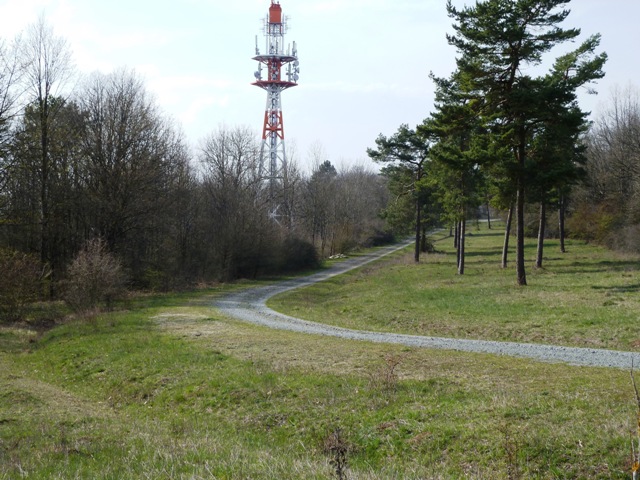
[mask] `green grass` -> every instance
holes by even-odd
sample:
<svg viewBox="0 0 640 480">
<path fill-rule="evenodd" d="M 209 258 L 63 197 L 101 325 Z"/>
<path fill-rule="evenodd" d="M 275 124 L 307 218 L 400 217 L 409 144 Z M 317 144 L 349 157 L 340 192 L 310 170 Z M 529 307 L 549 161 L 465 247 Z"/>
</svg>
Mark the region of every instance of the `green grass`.
<svg viewBox="0 0 640 480">
<path fill-rule="evenodd" d="M 640 315 L 640 260 L 636 257 L 622 255 L 576 241 L 568 241 L 566 254 L 559 253 L 558 241 L 547 241 L 543 269 L 537 270 L 528 264 L 528 287 L 516 287 L 514 269 L 499 269 L 503 233 L 495 229 L 475 231 L 467 239 L 467 251 L 465 275 L 456 275 L 455 256 L 451 239 L 440 237 L 435 246 L 441 253 L 423 256 L 421 264 L 415 264 L 410 253 L 396 259 L 393 265 L 378 263 L 321 284 L 283 294 L 271 300 L 269 306 L 291 315 L 350 328 L 426 335 L 516 341 L 626 350 L 637 350 L 640 345 L 638 322 Z M 535 256 L 535 240 L 529 240 L 526 249 L 527 259 Z"/>
<path fill-rule="evenodd" d="M 94 320 L 72 321 L 45 332 L 13 327 L 0 328 L 0 479 L 139 478 L 168 479 L 335 479 L 328 442 L 339 428 L 347 449 L 348 479 L 571 478 L 629 478 L 629 438 L 635 427 L 636 409 L 628 372 L 542 363 L 488 355 L 425 350 L 274 331 L 228 319 L 207 305 L 230 286 L 206 292 L 141 298 L 129 303 L 129 310 L 101 315 Z M 332 282 L 338 290 L 392 274 L 401 279 L 422 267 L 423 289 L 434 259 L 417 268 L 398 256 L 349 276 L 349 281 Z M 440 283 L 458 284 L 460 291 L 476 268 L 469 263 L 469 277 L 457 277 L 442 267 Z M 525 295 L 505 276 L 503 288 Z M 531 277 L 532 286 L 543 276 L 558 275 L 546 272 Z M 609 267 L 601 275 L 593 274 L 605 286 Z"/>
</svg>

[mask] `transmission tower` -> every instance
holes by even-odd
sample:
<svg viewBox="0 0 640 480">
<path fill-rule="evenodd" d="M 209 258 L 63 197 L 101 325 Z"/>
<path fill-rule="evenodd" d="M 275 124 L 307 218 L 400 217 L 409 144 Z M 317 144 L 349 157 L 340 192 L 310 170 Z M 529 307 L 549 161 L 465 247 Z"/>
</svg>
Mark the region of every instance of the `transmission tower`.
<svg viewBox="0 0 640 480">
<path fill-rule="evenodd" d="M 263 125 L 262 140 L 260 154 L 260 175 L 269 185 L 270 198 L 272 202 L 272 215 L 276 215 L 278 206 L 275 202 L 279 183 L 282 179 L 287 162 L 281 99 L 281 93 L 288 88 L 296 86 L 299 76 L 299 66 L 296 43 L 287 46 L 285 51 L 284 37 L 287 27 L 287 18 L 283 16 L 279 2 L 272 0 L 264 25 L 265 43 L 264 54 L 260 52 L 256 35 L 256 56 L 252 59 L 259 62 L 258 70 L 254 73 L 256 80 L 253 84 L 267 91 L 267 98 Z"/>
</svg>

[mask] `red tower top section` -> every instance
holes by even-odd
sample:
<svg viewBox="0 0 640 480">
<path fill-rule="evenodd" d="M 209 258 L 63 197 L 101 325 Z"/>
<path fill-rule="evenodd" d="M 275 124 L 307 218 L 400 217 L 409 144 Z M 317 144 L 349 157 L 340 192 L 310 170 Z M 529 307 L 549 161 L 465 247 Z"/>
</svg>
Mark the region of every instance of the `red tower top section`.
<svg viewBox="0 0 640 480">
<path fill-rule="evenodd" d="M 282 23 L 282 9 L 279 3 L 276 3 L 272 1 L 272 3 L 269 9 L 269 23 Z"/>
<path fill-rule="evenodd" d="M 267 90 L 277 89 L 283 90 L 297 85 L 299 73 L 299 63 L 297 57 L 296 42 L 286 48 L 284 38 L 286 31 L 287 18 L 283 14 L 281 4 L 276 0 L 271 0 L 268 15 L 266 16 L 264 28 L 266 40 L 264 53 L 261 55 L 256 36 L 256 56 L 252 58 L 260 63 L 258 70 L 254 74 L 257 81 L 252 84 Z M 266 76 L 263 78 L 263 67 L 266 67 Z"/>
</svg>

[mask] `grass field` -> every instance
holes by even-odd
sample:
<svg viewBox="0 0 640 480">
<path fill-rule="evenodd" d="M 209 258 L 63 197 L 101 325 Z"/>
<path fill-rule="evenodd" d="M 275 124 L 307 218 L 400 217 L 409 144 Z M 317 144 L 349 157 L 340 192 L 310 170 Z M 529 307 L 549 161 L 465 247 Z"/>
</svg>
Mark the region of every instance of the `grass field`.
<svg viewBox="0 0 640 480">
<path fill-rule="evenodd" d="M 560 254 L 557 241 L 547 241 L 542 269 L 534 270 L 532 259 L 528 266 L 528 287 L 516 288 L 514 268 L 499 269 L 503 232 L 497 229 L 472 231 L 466 240 L 467 250 L 465 275 L 455 275 L 455 254 L 450 237 L 439 236 L 435 244 L 440 253 L 424 256 L 421 264 L 415 264 L 410 255 L 395 257 L 393 264 L 375 264 L 320 284 L 281 295 L 270 301 L 269 306 L 291 315 L 350 328 L 463 338 L 503 340 L 637 351 L 640 346 L 640 262 L 638 258 L 619 254 L 579 242 L 567 242 L 567 253 Z M 526 249 L 527 258 L 533 259 L 535 252 L 535 240 L 529 240 Z M 384 274 L 375 274 L 383 268 Z"/>
<path fill-rule="evenodd" d="M 630 478 L 630 435 L 635 432 L 636 406 L 628 371 L 549 364 L 487 355 L 424 350 L 275 331 L 226 319 L 208 305 L 235 284 L 186 295 L 143 297 L 131 303 L 128 310 L 104 314 L 92 320 L 73 320 L 44 332 L 15 327 L 0 328 L 0 478 L 66 479 L 71 478 L 122 479 L 318 479 L 337 478 L 336 462 L 346 461 L 344 479 L 405 479 Z M 621 258 L 587 245 L 571 244 L 563 257 L 549 248 L 545 271 L 530 273 L 530 287 L 516 288 L 512 273 L 497 269 L 498 237 L 483 231 L 469 238 L 467 276 L 456 276 L 446 239 L 436 245 L 446 253 L 430 256 L 418 267 L 401 254 L 320 286 L 293 293 L 291 311 L 313 315 L 312 302 L 320 309 L 331 309 L 331 322 L 381 329 L 428 332 L 447 331 L 452 335 L 526 339 L 582 345 L 592 344 L 633 348 L 632 335 L 638 260 Z M 560 309 L 547 329 L 533 325 L 546 320 L 537 308 L 553 311 L 545 296 L 559 287 L 553 298 Z M 570 316 L 571 305 L 592 316 L 596 324 Z M 388 326 L 378 316 L 385 318 L 397 307 L 398 321 Z M 625 318 L 613 326 L 616 310 Z M 397 284 L 414 293 L 401 294 Z M 420 318 L 423 325 L 413 325 L 411 318 Z"/>
</svg>

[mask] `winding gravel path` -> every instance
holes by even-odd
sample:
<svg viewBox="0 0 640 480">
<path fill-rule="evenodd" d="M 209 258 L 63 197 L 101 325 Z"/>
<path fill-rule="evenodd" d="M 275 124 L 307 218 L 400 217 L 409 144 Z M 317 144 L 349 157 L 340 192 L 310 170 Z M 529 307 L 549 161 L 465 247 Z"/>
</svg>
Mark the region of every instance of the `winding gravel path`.
<svg viewBox="0 0 640 480">
<path fill-rule="evenodd" d="M 407 243 L 382 249 L 372 254 L 351 258 L 319 273 L 304 277 L 284 281 L 271 285 L 254 288 L 226 296 L 213 304 L 224 313 L 236 319 L 272 328 L 356 340 L 384 343 L 402 344 L 407 346 L 493 354 L 527 358 L 550 362 L 561 362 L 575 365 L 605 367 L 629 369 L 632 365 L 640 366 L 640 353 L 536 344 L 446 338 L 353 330 L 307 321 L 279 313 L 266 306 L 266 301 L 273 296 L 283 292 L 316 283 L 359 267 L 405 247 Z"/>
</svg>

